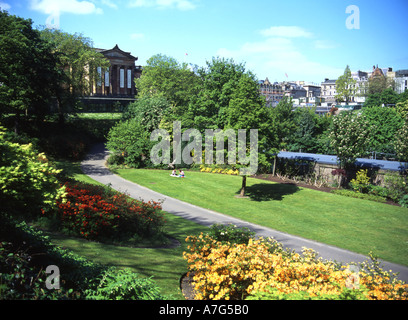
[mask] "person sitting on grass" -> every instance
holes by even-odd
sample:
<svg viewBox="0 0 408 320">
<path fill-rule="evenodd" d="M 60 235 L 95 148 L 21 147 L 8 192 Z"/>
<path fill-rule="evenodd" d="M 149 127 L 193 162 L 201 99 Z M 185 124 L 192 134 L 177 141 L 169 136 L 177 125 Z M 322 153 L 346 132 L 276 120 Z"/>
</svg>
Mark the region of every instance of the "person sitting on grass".
<svg viewBox="0 0 408 320">
<path fill-rule="evenodd" d="M 171 175 L 170 176 L 174 177 L 178 177 L 177 176 L 176 170 L 173 170 Z"/>
<path fill-rule="evenodd" d="M 179 177 L 184 178 L 185 176 L 183 171 L 181 170 L 180 169 Z"/>
</svg>

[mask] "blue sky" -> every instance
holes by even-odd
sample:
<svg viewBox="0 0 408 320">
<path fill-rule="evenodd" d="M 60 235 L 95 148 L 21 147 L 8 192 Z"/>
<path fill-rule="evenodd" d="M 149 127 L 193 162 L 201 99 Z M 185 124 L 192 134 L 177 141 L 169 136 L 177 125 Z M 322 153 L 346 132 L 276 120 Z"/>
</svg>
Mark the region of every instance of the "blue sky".
<svg viewBox="0 0 408 320">
<path fill-rule="evenodd" d="M 373 64 L 383 68 L 391 67 L 395 70 L 408 69 L 408 0 L 323 0 L 284 1 L 270 0 L 85 0 L 0 0 L 0 7 L 18 16 L 32 19 L 35 26 L 50 24 L 70 33 L 80 33 L 92 39 L 95 47 L 109 49 L 118 44 L 121 49 L 139 57 L 138 64 L 143 65 L 152 55 L 162 53 L 180 61 L 204 66 L 206 61 L 218 56 L 233 59 L 237 62 L 242 62 L 261 79 L 268 77 L 271 81 L 299 80 L 320 83 L 326 78 L 335 79 L 342 74 L 347 64 L 354 71 L 360 70 L 371 71 Z M 354 10 L 345 12 L 351 4 Z"/>
</svg>

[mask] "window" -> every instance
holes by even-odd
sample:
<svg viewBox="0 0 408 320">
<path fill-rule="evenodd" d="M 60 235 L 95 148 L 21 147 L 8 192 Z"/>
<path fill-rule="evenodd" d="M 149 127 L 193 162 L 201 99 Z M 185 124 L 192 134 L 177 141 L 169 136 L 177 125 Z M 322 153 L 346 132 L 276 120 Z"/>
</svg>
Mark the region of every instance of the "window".
<svg viewBox="0 0 408 320">
<path fill-rule="evenodd" d="M 106 71 L 105 74 L 105 87 L 109 87 L 110 86 L 109 71 Z"/>
<path fill-rule="evenodd" d="M 99 88 L 102 84 L 102 71 L 101 67 L 97 67 L 97 86 L 99 86 Z"/>
<path fill-rule="evenodd" d="M 127 88 L 130 89 L 132 88 L 131 83 L 132 79 L 131 78 L 131 73 L 132 75 L 131 69 L 128 69 L 127 72 Z"/>
<path fill-rule="evenodd" d="M 120 69 L 120 88 L 124 88 L 124 69 Z"/>
</svg>

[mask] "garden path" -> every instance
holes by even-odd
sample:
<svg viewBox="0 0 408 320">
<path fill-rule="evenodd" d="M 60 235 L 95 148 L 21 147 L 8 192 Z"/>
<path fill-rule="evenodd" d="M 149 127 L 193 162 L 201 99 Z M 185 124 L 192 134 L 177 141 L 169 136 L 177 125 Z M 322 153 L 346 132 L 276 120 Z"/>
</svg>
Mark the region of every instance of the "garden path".
<svg viewBox="0 0 408 320">
<path fill-rule="evenodd" d="M 81 167 L 84 173 L 97 181 L 106 185 L 110 184 L 113 189 L 126 193 L 131 197 L 135 199 L 141 199 L 145 201 L 163 201 L 163 210 L 170 213 L 206 226 L 210 226 L 217 223 L 224 224 L 234 224 L 240 227 L 246 227 L 255 232 L 257 236 L 267 237 L 271 237 L 281 243 L 285 248 L 289 248 L 301 253 L 303 247 L 310 248 L 318 252 L 320 257 L 324 259 L 336 261 L 346 264 L 352 262 L 360 262 L 367 261 L 369 257 L 346 250 L 299 237 L 244 221 L 206 209 L 195 206 L 173 198 L 163 195 L 124 179 L 110 171 L 105 165 L 109 152 L 105 149 L 104 144 L 97 144 L 92 147 L 86 159 L 82 162 Z M 385 261 L 381 261 L 383 269 L 398 273 L 400 279 L 408 283 L 408 267 L 403 266 Z"/>
</svg>

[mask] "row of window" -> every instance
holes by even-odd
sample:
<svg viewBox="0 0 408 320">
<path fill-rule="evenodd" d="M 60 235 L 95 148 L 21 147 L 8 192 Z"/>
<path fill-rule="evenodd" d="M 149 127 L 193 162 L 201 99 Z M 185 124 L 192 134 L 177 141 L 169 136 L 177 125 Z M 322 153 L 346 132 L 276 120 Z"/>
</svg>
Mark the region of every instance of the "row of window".
<svg viewBox="0 0 408 320">
<path fill-rule="evenodd" d="M 125 88 L 125 69 L 120 69 L 120 75 L 119 80 L 120 84 L 120 88 Z M 129 69 L 127 69 L 127 78 L 126 76 L 127 84 L 127 88 L 130 89 L 132 88 L 132 71 Z M 104 76 L 104 86 L 109 88 L 110 84 L 110 76 L 109 71 L 105 71 Z M 101 67 L 97 67 L 98 77 L 98 82 L 97 84 L 99 87 L 102 86 L 102 71 Z"/>
</svg>

